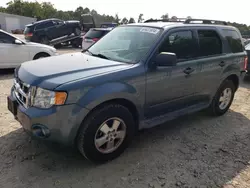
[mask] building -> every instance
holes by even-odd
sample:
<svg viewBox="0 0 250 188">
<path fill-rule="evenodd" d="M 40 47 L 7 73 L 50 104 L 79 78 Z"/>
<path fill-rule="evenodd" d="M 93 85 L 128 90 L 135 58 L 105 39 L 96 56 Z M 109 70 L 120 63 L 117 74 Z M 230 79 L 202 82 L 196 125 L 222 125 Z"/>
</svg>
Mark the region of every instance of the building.
<svg viewBox="0 0 250 188">
<path fill-rule="evenodd" d="M 10 31 L 18 29 L 24 30 L 25 29 L 25 25 L 30 24 L 36 21 L 36 18 L 34 18 L 22 16 L 10 14 L 0 12 L 0 29 L 4 30 L 8 32 L 12 32 Z"/>
</svg>

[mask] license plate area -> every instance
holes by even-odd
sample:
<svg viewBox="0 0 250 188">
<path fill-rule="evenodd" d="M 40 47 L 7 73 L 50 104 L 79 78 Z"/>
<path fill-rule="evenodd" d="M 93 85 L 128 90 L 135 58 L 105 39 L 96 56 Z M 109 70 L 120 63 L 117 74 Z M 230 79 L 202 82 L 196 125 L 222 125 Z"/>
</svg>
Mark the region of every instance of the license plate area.
<svg viewBox="0 0 250 188">
<path fill-rule="evenodd" d="M 9 97 L 7 98 L 8 104 L 8 109 L 15 117 L 17 114 L 17 108 L 18 104 L 17 101 L 10 100 L 12 99 Z"/>
</svg>

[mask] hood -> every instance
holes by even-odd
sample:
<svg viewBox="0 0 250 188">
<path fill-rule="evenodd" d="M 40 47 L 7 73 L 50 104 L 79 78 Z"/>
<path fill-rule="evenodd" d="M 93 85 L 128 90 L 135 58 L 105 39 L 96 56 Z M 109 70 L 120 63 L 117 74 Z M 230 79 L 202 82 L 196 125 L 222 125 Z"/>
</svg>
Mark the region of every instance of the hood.
<svg viewBox="0 0 250 188">
<path fill-rule="evenodd" d="M 26 45 L 37 47 L 51 49 L 49 50 L 56 51 L 56 49 L 54 47 L 47 45 L 39 43 L 31 42 L 27 42 L 26 40 Z"/>
<path fill-rule="evenodd" d="M 78 52 L 78 53 L 67 54 L 40 59 L 23 63 L 18 70 L 18 77 L 24 82 L 31 85 L 36 86 L 47 89 L 53 89 L 62 84 L 73 81 L 81 79 L 85 79 L 96 76 L 106 73 L 127 68 L 132 65 L 130 64 L 122 63 L 114 61 L 103 59 Z"/>
</svg>

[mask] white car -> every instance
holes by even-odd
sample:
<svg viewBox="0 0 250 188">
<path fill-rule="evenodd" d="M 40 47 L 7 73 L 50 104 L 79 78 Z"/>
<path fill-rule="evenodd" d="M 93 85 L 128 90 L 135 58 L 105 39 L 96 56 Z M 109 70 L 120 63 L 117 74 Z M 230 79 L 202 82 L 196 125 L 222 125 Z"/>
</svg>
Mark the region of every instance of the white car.
<svg viewBox="0 0 250 188">
<path fill-rule="evenodd" d="M 37 43 L 27 42 L 18 38 L 17 37 L 2 30 L 0 30 L 0 69 L 11 68 L 15 68 L 24 62 L 41 58 L 57 55 L 56 49 L 50 46 Z"/>
</svg>

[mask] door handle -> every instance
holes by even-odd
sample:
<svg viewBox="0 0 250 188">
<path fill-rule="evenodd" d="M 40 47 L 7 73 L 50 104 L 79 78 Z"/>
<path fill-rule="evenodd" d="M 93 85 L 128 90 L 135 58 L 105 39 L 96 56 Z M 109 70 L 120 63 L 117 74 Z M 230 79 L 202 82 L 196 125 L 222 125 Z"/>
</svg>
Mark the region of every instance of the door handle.
<svg viewBox="0 0 250 188">
<path fill-rule="evenodd" d="M 219 64 L 219 66 L 224 67 L 225 66 L 225 62 L 223 61 L 222 60 Z"/>
<path fill-rule="evenodd" d="M 193 73 L 195 69 L 194 69 L 190 67 L 186 68 L 183 72 L 188 75 L 192 73 L 192 71 Z"/>
</svg>

